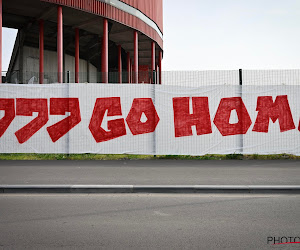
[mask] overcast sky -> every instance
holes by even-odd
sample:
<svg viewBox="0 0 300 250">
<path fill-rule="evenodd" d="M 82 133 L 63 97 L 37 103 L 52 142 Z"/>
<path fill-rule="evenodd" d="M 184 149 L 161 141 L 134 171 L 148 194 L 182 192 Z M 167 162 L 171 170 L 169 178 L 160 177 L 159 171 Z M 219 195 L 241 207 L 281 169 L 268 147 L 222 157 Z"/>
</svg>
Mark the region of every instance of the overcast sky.
<svg viewBox="0 0 300 250">
<path fill-rule="evenodd" d="M 2 33 L 3 39 L 2 59 L 2 69 L 3 71 L 7 71 L 9 65 L 10 59 L 14 44 L 17 32 L 16 30 L 11 29 L 3 28 L 3 35 Z"/>
<path fill-rule="evenodd" d="M 163 70 L 194 70 L 217 69 L 291 69 L 300 68 L 300 0 L 191 0 L 187 1 L 177 0 L 164 0 L 164 49 Z M 3 70 L 7 69 L 16 32 L 12 30 L 3 29 Z"/>
<path fill-rule="evenodd" d="M 187 1 L 175 0 L 164 0 L 164 51 L 163 70 L 191 70 L 214 69 L 236 69 L 240 68 L 249 69 L 257 69 L 300 68 L 300 0 L 191 0 Z"/>
</svg>

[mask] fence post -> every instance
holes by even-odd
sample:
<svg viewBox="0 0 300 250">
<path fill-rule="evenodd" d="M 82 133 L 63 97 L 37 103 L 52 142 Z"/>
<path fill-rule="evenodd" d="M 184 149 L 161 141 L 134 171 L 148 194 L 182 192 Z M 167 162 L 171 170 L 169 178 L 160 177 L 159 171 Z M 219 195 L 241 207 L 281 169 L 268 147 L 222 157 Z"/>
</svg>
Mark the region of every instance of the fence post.
<svg viewBox="0 0 300 250">
<path fill-rule="evenodd" d="M 243 84 L 242 70 L 243 69 L 239 69 L 239 85 L 242 86 Z"/>
<path fill-rule="evenodd" d="M 70 83 L 70 71 L 67 71 L 67 83 Z"/>
<path fill-rule="evenodd" d="M 157 142 L 156 129 L 155 130 L 153 133 L 153 152 L 154 158 L 156 158 L 157 144 Z M 153 92 L 152 94 L 153 96 L 153 103 L 156 108 L 156 85 L 155 83 L 150 85 L 151 86 L 153 86 L 151 88 Z"/>
<path fill-rule="evenodd" d="M 157 81 L 156 72 L 154 69 L 152 72 L 152 84 L 157 84 Z"/>
<path fill-rule="evenodd" d="M 240 96 L 242 100 L 243 98 L 243 74 L 242 69 L 239 69 L 239 80 L 240 92 Z M 243 136 L 244 137 L 243 133 L 242 135 L 241 133 L 240 140 L 240 150 L 241 154 L 243 154 L 244 140 Z M 241 121 L 242 128 L 243 126 L 243 120 L 242 111 L 241 113 L 242 118 L 241 116 L 242 123 Z"/>
</svg>

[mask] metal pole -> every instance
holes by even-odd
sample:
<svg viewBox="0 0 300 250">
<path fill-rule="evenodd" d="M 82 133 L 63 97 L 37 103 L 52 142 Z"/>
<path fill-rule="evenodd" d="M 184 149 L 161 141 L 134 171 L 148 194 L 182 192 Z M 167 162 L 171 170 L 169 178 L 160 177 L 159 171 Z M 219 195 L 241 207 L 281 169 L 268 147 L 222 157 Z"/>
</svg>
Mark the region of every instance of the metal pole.
<svg viewBox="0 0 300 250">
<path fill-rule="evenodd" d="M 26 77 L 24 70 L 24 52 L 23 48 L 25 37 L 24 31 L 23 29 L 19 29 L 19 35 L 20 33 L 19 40 L 19 72 L 19 83 L 24 83 L 24 80 Z"/>
<path fill-rule="evenodd" d="M 63 21 L 62 6 L 58 6 L 57 21 L 58 25 L 57 32 L 57 47 L 58 65 L 58 81 L 59 83 L 63 83 L 63 74 L 62 76 L 63 70 Z"/>
<path fill-rule="evenodd" d="M 70 71 L 67 71 L 67 83 L 70 83 Z"/>
<path fill-rule="evenodd" d="M 139 66 L 138 59 L 138 32 L 136 31 L 134 31 L 134 71 L 133 69 L 134 73 L 134 83 L 138 83 L 138 70 Z"/>
<path fill-rule="evenodd" d="M 86 78 L 88 83 L 90 83 L 90 56 L 88 51 L 87 67 L 86 71 L 87 69 L 87 78 Z"/>
<path fill-rule="evenodd" d="M 160 49 L 159 54 L 159 59 L 158 63 L 159 65 L 158 64 L 159 68 L 159 84 L 162 84 L 162 52 Z"/>
<path fill-rule="evenodd" d="M 156 70 L 155 77 L 155 84 L 159 84 L 159 78 L 158 80 L 159 75 L 158 77 L 159 72 L 159 68 L 157 64 L 156 66 Z"/>
<path fill-rule="evenodd" d="M 122 50 L 121 45 L 118 45 L 118 67 L 119 79 L 119 83 L 122 84 Z"/>
<path fill-rule="evenodd" d="M 239 69 L 239 78 L 240 92 L 241 100 L 243 97 L 243 80 L 242 69 Z M 244 140 L 243 136 L 244 137 L 243 133 L 242 135 L 241 133 L 240 146 L 241 150 L 241 154 L 243 154 Z M 242 121 L 241 124 L 243 128 L 243 116 L 241 111 L 241 119 Z M 241 108 L 242 110 L 242 107 Z"/>
<path fill-rule="evenodd" d="M 77 27 L 75 30 L 75 83 L 79 83 L 79 55 L 80 51 L 79 42 L 80 37 L 79 36 L 79 30 Z"/>
<path fill-rule="evenodd" d="M 130 83 L 133 83 L 133 68 L 132 59 L 130 59 Z"/>
<path fill-rule="evenodd" d="M 243 84 L 242 73 L 242 69 L 239 69 L 239 85 L 242 86 Z"/>
<path fill-rule="evenodd" d="M 103 19 L 103 31 L 102 48 L 102 64 L 101 62 L 102 82 L 104 83 L 108 83 L 108 21 L 107 19 Z"/>
<path fill-rule="evenodd" d="M 155 72 L 156 68 L 155 70 L 155 43 L 153 40 L 151 43 L 151 62 L 152 78 L 152 84 L 156 84 L 156 78 L 155 74 L 156 76 Z"/>
<path fill-rule="evenodd" d="M 39 23 L 40 32 L 39 37 L 39 50 L 40 54 L 39 63 L 39 83 L 42 84 L 43 84 L 44 80 L 44 20 L 40 20 Z"/>
<path fill-rule="evenodd" d="M 128 77 L 127 75 L 128 79 L 128 83 L 130 83 L 130 77 L 131 79 L 130 72 L 131 68 L 130 65 L 131 61 L 130 63 L 130 52 L 127 52 L 127 67 Z"/>
</svg>

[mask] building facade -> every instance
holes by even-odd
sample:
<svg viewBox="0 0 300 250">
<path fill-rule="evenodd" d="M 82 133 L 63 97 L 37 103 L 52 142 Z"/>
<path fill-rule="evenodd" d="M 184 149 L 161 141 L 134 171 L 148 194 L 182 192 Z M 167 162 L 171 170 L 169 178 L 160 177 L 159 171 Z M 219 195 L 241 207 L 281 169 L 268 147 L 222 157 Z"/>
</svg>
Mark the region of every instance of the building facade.
<svg viewBox="0 0 300 250">
<path fill-rule="evenodd" d="M 163 55 L 163 12 L 162 0 L 25 0 L 16 0 L 4 1 L 0 0 L 1 10 L 1 26 L 19 29 L 6 78 L 6 82 L 17 83 L 38 83 L 42 84 L 59 82 L 92 83 L 161 83 L 161 63 Z"/>
</svg>

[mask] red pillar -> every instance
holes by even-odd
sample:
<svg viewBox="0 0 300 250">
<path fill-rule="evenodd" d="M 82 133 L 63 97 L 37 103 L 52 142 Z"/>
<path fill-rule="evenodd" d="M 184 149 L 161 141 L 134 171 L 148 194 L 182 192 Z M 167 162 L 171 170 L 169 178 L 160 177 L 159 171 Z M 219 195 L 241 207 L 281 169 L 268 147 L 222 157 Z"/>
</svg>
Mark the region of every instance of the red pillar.
<svg viewBox="0 0 300 250">
<path fill-rule="evenodd" d="M 134 79 L 132 78 L 134 78 L 133 67 L 132 59 L 130 59 L 130 82 L 133 83 L 134 83 Z"/>
<path fill-rule="evenodd" d="M 75 82 L 78 83 L 79 83 L 79 52 L 80 54 L 79 47 L 79 30 L 77 27 L 75 30 Z"/>
<path fill-rule="evenodd" d="M 156 76 L 155 74 L 156 80 L 156 84 L 160 84 L 159 81 L 159 75 L 158 77 L 159 68 L 157 64 L 156 67 Z"/>
<path fill-rule="evenodd" d="M 159 54 L 159 60 L 158 64 L 159 68 L 159 84 L 162 84 L 162 52 L 160 49 Z"/>
<path fill-rule="evenodd" d="M 63 83 L 63 21 L 62 6 L 58 6 L 57 19 L 58 26 L 57 31 L 57 47 L 58 65 L 58 83 Z"/>
<path fill-rule="evenodd" d="M 2 0 L 0 0 L 0 73 L 1 71 L 0 80 L 0 85 L 2 82 Z"/>
<path fill-rule="evenodd" d="M 134 31 L 134 70 L 133 68 L 134 74 L 134 83 L 138 83 L 138 67 L 139 69 L 138 60 L 138 35 L 137 31 Z"/>
<path fill-rule="evenodd" d="M 118 66 L 119 80 L 120 85 L 122 82 L 122 50 L 121 45 L 118 45 Z"/>
<path fill-rule="evenodd" d="M 44 20 L 40 20 L 39 23 L 39 50 L 40 54 L 39 63 L 39 83 L 42 84 L 43 84 L 44 80 Z"/>
<path fill-rule="evenodd" d="M 128 83 L 132 82 L 130 81 L 131 77 L 130 70 L 131 72 L 131 65 L 130 67 L 131 62 L 130 57 L 130 52 L 127 52 L 127 65 L 128 79 Z"/>
<path fill-rule="evenodd" d="M 152 41 L 151 46 L 151 67 L 152 73 L 151 71 L 152 77 L 151 77 L 152 79 L 152 83 L 153 85 L 156 81 L 155 77 L 156 79 L 155 69 L 156 71 L 155 66 L 155 43 L 156 42 Z"/>
<path fill-rule="evenodd" d="M 102 47 L 102 64 L 101 62 L 102 71 L 101 69 L 102 75 L 102 82 L 104 83 L 108 83 L 108 21 L 107 19 L 103 19 L 103 30 Z"/>
</svg>

